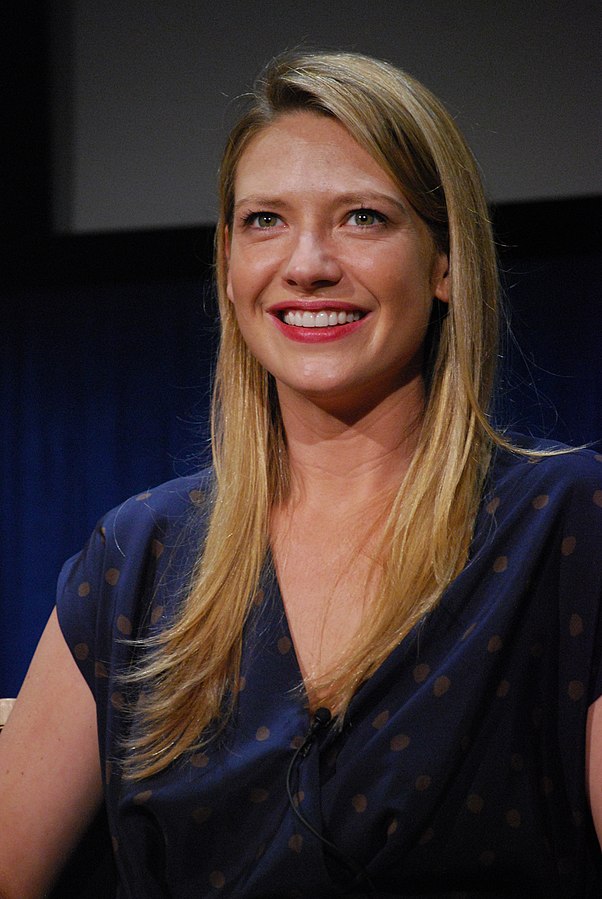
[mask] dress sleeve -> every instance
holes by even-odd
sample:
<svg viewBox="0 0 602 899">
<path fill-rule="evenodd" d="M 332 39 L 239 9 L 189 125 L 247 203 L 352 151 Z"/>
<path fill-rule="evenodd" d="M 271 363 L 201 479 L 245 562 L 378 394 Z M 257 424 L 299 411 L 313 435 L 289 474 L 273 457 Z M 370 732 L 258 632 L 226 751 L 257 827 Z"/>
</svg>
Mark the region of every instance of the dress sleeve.
<svg viewBox="0 0 602 899">
<path fill-rule="evenodd" d="M 59 576 L 57 595 L 57 608 L 60 627 L 67 643 L 98 704 L 108 702 L 119 703 L 119 678 L 133 662 L 134 641 L 161 627 L 164 621 L 173 614 L 188 584 L 190 567 L 197 555 L 205 525 L 208 489 L 206 475 L 202 476 L 178 479 L 128 500 L 101 519 L 82 551 L 66 562 Z"/>
</svg>

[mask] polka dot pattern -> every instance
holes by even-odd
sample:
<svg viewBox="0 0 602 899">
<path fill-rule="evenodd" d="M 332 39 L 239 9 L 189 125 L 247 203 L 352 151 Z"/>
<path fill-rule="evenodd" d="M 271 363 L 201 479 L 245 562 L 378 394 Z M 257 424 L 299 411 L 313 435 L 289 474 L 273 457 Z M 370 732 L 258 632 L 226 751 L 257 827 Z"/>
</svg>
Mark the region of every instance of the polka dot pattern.
<svg viewBox="0 0 602 899">
<path fill-rule="evenodd" d="M 561 546 L 561 552 L 564 557 L 572 555 L 575 550 L 577 542 L 575 536 L 568 536 L 563 539 Z"/>
<path fill-rule="evenodd" d="M 380 864 L 402 880 L 410 845 L 412 870 L 458 875 L 458 858 L 467 859 L 476 883 L 507 883 L 509 858 L 532 857 L 556 846 L 589 845 L 591 823 L 581 797 L 568 782 L 555 752 L 562 740 L 563 758 L 571 758 L 570 732 L 582 731 L 593 681 L 592 648 L 600 641 L 600 626 L 591 598 L 599 564 L 592 565 L 602 522 L 595 496 L 602 491 L 602 467 L 562 493 L 561 462 L 533 464 L 511 459 L 500 477 L 493 477 L 469 567 L 460 574 L 437 608 L 362 687 L 341 730 L 329 726 L 294 765 L 291 804 L 282 788 L 283 771 L 308 731 L 307 711 L 299 691 L 300 674 L 281 599 L 270 572 L 263 579 L 250 613 L 232 731 L 154 780 L 128 784 L 122 781 L 119 737 L 137 700 L 119 678 L 131 658 L 130 637 L 158 631 L 174 617 L 179 555 L 186 557 L 181 528 L 190 526 L 191 503 L 201 502 L 209 490 L 194 494 L 196 479 L 146 492 L 108 516 L 64 581 L 70 607 L 63 613 L 67 640 L 96 696 L 109 760 L 103 772 L 112 796 L 122 796 L 122 808 L 109 799 L 124 870 L 132 863 L 126 807 L 131 821 L 168 821 L 166 840 L 170 894 L 179 895 L 186 877 L 209 896 L 235 894 L 239 888 L 286 897 L 329 894 L 321 880 L 320 847 L 300 826 L 290 805 L 302 812 L 354 858 L 374 858 L 377 889 Z M 563 895 L 563 883 L 537 881 L 538 895 Z M 557 860 L 571 879 L 580 876 L 571 857 Z M 131 591 L 131 584 L 145 585 L 138 605 Z M 550 671 L 557 673 L 557 693 L 550 697 Z M 519 881 L 516 889 L 529 896 L 530 886 Z M 262 870 L 270 870 L 270 883 L 260 879 Z"/>
<path fill-rule="evenodd" d="M 130 620 L 124 615 L 120 615 L 117 619 L 116 625 L 117 629 L 122 635 L 126 636 L 130 636 L 132 633 L 132 625 Z"/>
<path fill-rule="evenodd" d="M 352 799 L 352 804 L 355 811 L 360 814 L 365 812 L 368 807 L 368 799 L 363 793 L 359 793 L 354 795 Z"/>
<path fill-rule="evenodd" d="M 291 836 L 288 841 L 288 847 L 294 852 L 298 854 L 302 851 L 303 845 L 303 838 L 301 834 L 296 833 Z"/>
<path fill-rule="evenodd" d="M 111 586 L 116 586 L 118 583 L 120 575 L 120 571 L 116 568 L 110 567 L 112 568 L 107 569 L 105 573 L 104 578 L 107 584 Z"/>
</svg>

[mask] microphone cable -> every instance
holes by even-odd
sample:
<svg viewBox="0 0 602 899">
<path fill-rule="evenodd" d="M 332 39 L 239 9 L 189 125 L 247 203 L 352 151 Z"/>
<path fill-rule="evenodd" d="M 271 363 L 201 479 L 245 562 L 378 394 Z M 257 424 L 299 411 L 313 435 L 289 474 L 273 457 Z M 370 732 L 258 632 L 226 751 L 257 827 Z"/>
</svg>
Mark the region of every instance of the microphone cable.
<svg viewBox="0 0 602 899">
<path fill-rule="evenodd" d="M 361 888 L 365 885 L 368 890 L 368 896 L 377 897 L 376 889 L 365 867 L 342 851 L 336 844 L 320 833 L 302 813 L 299 808 L 292 791 L 292 777 L 298 760 L 307 756 L 312 745 L 320 731 L 327 727 L 333 718 L 329 709 L 325 707 L 319 707 L 314 713 L 310 727 L 303 741 L 295 751 L 289 764 L 286 776 L 286 789 L 289 803 L 294 813 L 303 826 L 315 836 L 338 862 L 344 866 L 353 877 L 352 884 Z"/>
</svg>

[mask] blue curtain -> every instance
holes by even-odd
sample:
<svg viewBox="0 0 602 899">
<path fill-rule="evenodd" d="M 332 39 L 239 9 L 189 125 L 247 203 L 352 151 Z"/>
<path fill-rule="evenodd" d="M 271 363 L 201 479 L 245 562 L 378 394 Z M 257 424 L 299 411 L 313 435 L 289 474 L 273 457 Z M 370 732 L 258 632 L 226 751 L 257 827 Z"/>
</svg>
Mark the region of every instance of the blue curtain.
<svg viewBox="0 0 602 899">
<path fill-rule="evenodd" d="M 55 580 L 63 560 L 80 548 L 100 515 L 128 496 L 198 466 L 206 455 L 206 419 L 215 331 L 207 288 L 201 279 L 186 279 L 7 292 L 3 297 L 0 470 L 2 479 L 0 605 L 0 695 L 15 695 L 54 600 Z M 602 438 L 602 303 L 599 286 L 600 252 L 504 260 L 506 295 L 512 328 L 522 351 L 506 340 L 502 394 L 503 414 L 515 428 L 575 443 Z"/>
<path fill-rule="evenodd" d="M 54 601 L 55 581 L 62 562 L 81 547 L 100 515 L 126 497 L 198 466 L 206 453 L 206 422 L 210 368 L 215 330 L 211 315 L 203 310 L 210 303 L 202 280 L 189 280 L 172 283 L 136 283 L 16 292 L 3 296 L 4 322 L 2 333 L 0 404 L 1 415 L 0 470 L 2 478 L 0 604 L 0 695 L 15 695 Z"/>
</svg>

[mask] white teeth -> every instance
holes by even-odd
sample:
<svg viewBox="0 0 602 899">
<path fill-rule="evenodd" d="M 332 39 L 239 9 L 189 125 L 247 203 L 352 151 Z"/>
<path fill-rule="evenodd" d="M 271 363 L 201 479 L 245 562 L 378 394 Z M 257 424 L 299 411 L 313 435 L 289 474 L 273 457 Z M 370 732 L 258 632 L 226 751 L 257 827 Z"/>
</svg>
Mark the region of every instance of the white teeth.
<svg viewBox="0 0 602 899">
<path fill-rule="evenodd" d="M 287 324 L 307 328 L 317 328 L 331 327 L 359 320 L 361 316 L 359 311 L 350 312 L 329 310 L 321 310 L 317 312 L 313 312 L 296 310 L 287 310 L 283 316 L 283 321 Z"/>
</svg>

